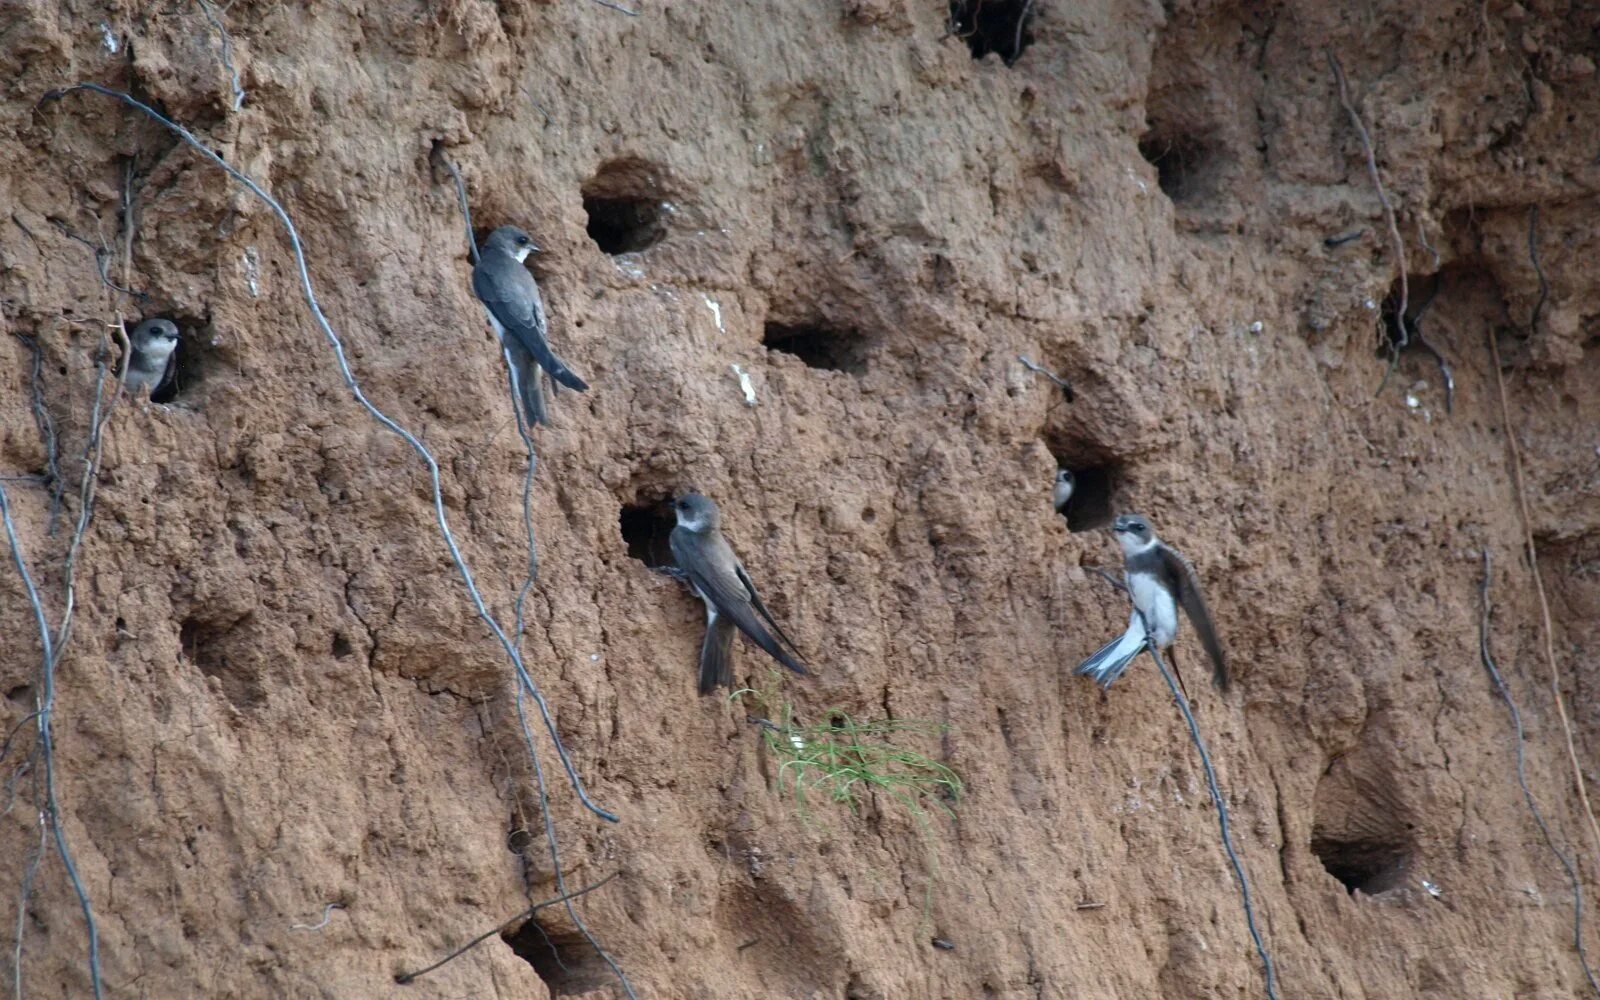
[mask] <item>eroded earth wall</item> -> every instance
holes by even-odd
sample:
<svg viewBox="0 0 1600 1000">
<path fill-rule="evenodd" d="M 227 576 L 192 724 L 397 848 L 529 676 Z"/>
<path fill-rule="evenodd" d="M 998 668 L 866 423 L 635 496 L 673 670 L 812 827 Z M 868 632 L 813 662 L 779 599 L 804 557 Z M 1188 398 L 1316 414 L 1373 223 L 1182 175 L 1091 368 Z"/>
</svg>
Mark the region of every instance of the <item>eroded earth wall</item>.
<svg viewBox="0 0 1600 1000">
<path fill-rule="evenodd" d="M 92 92 L 40 99 L 79 80 L 126 90 L 176 119 L 279 197 L 301 230 L 311 278 L 365 393 L 439 455 L 445 512 L 490 607 L 507 621 L 523 567 L 521 446 L 496 348 L 469 285 L 471 262 L 445 159 L 459 165 L 479 230 L 515 223 L 533 234 L 556 348 L 593 386 L 553 397 L 531 501 L 542 566 L 527 606 L 526 656 L 590 793 L 622 821 L 608 826 L 580 807 L 540 737 L 564 869 L 573 887 L 621 872 L 578 909 L 643 998 L 1255 997 L 1263 988 L 1198 762 L 1165 686 L 1146 661 L 1104 695 L 1069 669 L 1126 623 L 1125 600 L 1087 568 L 1119 565 L 1106 514 L 1137 509 L 1196 563 L 1236 671 L 1231 695 L 1210 691 L 1191 630 L 1178 643 L 1285 997 L 1577 997 L 1587 988 L 1571 944 L 1572 895 L 1515 783 L 1510 722 L 1479 661 L 1481 552 L 1492 553 L 1492 650 L 1524 712 L 1530 786 L 1594 892 L 1595 860 L 1554 703 L 1507 438 L 1517 443 L 1577 756 L 1593 778 L 1600 573 L 1596 12 L 1582 3 L 1250 3 L 862 0 L 772 4 L 637 0 L 637 17 L 591 0 L 193 4 L 6 0 L 0 32 L 0 475 L 48 473 L 33 389 L 56 432 L 65 497 L 53 534 L 48 480 L 3 481 L 46 610 L 57 621 L 102 337 L 115 317 L 174 316 L 186 335 L 173 399 L 111 412 L 52 708 L 59 822 L 94 910 L 109 997 L 615 997 L 616 978 L 557 909 L 404 988 L 392 982 L 554 889 L 506 657 L 472 609 L 436 530 L 425 467 L 357 405 L 303 299 L 288 238 L 265 205 L 136 111 Z M 728 535 L 816 671 L 779 681 L 798 711 L 945 722 L 948 734 L 920 746 L 967 781 L 953 815 L 918 824 L 886 799 L 799 813 L 741 704 L 695 695 L 702 607 L 660 572 L 660 500 L 690 486 L 721 501 Z M 0 575 L 0 726 L 17 734 L 0 769 L 1 973 L 11 990 L 17 925 L 24 996 L 86 996 L 90 987 L 84 919 L 41 813 L 39 630 L 10 563 Z M 1327 54 L 1341 64 L 1396 218 L 1392 234 Z M 1413 340 L 1386 376 L 1404 263 L 1406 319 L 1454 374 Z M 1048 500 L 1057 465 L 1078 471 L 1082 492 L 1063 520 Z M 741 645 L 739 679 L 768 685 L 768 661 Z M 1071 382 L 1074 400 L 1017 362 L 1022 353 Z M 1500 351 L 1510 421 L 1503 419 L 1490 344 Z"/>
</svg>

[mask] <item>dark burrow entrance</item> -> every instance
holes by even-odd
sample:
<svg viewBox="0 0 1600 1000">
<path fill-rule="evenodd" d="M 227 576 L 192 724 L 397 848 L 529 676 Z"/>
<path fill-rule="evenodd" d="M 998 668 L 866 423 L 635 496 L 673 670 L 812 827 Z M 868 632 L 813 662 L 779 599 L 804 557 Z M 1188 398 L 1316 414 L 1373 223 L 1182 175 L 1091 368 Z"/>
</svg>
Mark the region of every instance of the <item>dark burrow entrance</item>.
<svg viewBox="0 0 1600 1000">
<path fill-rule="evenodd" d="M 633 504 L 623 505 L 619 518 L 621 532 L 629 556 L 642 562 L 651 569 L 676 566 L 670 548 L 669 536 L 676 522 L 669 498 L 655 500 L 643 499 Z"/>
<path fill-rule="evenodd" d="M 1012 66 L 1034 39 L 1027 26 L 1032 22 L 1037 4 L 1034 0 L 950 0 L 948 11 L 950 31 L 964 40 L 975 59 L 981 59 L 990 53 L 998 54 L 1006 66 Z"/>
<path fill-rule="evenodd" d="M 1113 465 L 1065 467 L 1072 473 L 1074 482 L 1072 495 L 1064 512 L 1070 531 L 1077 532 L 1110 526 L 1115 516 L 1112 500 L 1118 471 Z"/>
<path fill-rule="evenodd" d="M 630 158 L 608 162 L 582 188 L 583 207 L 587 216 L 586 232 L 602 251 L 612 256 L 646 250 L 660 242 L 666 236 L 666 221 L 658 171 L 645 161 Z"/>
<path fill-rule="evenodd" d="M 1358 891 L 1373 896 L 1401 886 L 1410 875 L 1417 847 L 1415 811 L 1406 804 L 1405 783 L 1397 773 L 1387 728 L 1369 723 L 1359 746 L 1334 759 L 1317 785 L 1310 848 L 1328 872 L 1352 895 Z"/>
<path fill-rule="evenodd" d="M 513 931 L 502 932 L 501 937 L 521 959 L 527 962 L 546 985 L 552 997 L 581 996 L 617 983 L 617 979 L 604 960 L 581 932 L 546 926 L 537 917 L 529 919 Z"/>
<path fill-rule="evenodd" d="M 156 388 L 150 397 L 151 403 L 168 404 L 193 394 L 217 360 L 213 337 L 207 321 L 184 317 L 169 317 L 179 329 L 180 335 L 173 353 L 173 365 L 166 380 Z"/>
<path fill-rule="evenodd" d="M 1370 896 L 1396 887 L 1404 882 L 1410 866 L 1410 848 L 1403 840 L 1384 837 L 1345 839 L 1313 834 L 1311 849 L 1324 866 L 1352 895 L 1358 890 Z"/>
<path fill-rule="evenodd" d="M 586 232 L 602 251 L 610 255 L 617 255 L 645 250 L 659 242 L 665 233 L 659 202 L 647 199 L 586 196 L 582 201 L 588 220 Z"/>
<path fill-rule="evenodd" d="M 855 375 L 865 375 L 868 368 L 869 340 L 857 330 L 820 324 L 787 324 L 768 322 L 764 328 L 763 343 L 766 348 L 799 357 L 810 368 L 844 372 Z"/>
<path fill-rule="evenodd" d="M 1175 205 L 1195 201 L 1215 193 L 1217 175 L 1215 150 L 1212 144 L 1192 135 L 1169 132 L 1163 129 L 1152 129 L 1139 141 L 1139 150 L 1144 159 L 1156 168 L 1159 187 Z"/>
</svg>

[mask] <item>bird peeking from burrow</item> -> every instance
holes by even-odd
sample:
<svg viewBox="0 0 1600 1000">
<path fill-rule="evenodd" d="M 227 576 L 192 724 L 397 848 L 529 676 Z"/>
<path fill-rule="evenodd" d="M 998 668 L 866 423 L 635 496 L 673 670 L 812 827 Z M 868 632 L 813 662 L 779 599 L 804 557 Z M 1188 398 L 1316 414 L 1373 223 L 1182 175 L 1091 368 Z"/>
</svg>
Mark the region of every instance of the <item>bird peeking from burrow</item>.
<svg viewBox="0 0 1600 1000">
<path fill-rule="evenodd" d="M 1152 642 L 1157 652 L 1166 652 L 1177 669 L 1176 658 L 1172 651 L 1178 628 L 1178 607 L 1184 609 L 1213 665 L 1213 683 L 1225 693 L 1230 682 L 1225 656 L 1207 607 L 1202 596 L 1196 571 L 1184 557 L 1158 538 L 1147 519 L 1134 513 L 1118 516 L 1111 527 L 1124 552 L 1126 584 L 1134 606 L 1126 632 L 1090 656 L 1074 672 L 1090 678 L 1107 689 Z"/>
<path fill-rule="evenodd" d="M 502 345 L 516 384 L 523 421 L 529 426 L 548 423 L 548 414 L 541 386 L 541 368 L 557 383 L 582 392 L 589 386 L 551 351 L 548 341 L 548 323 L 540 290 L 534 276 L 523 264 L 528 256 L 540 250 L 525 232 L 514 226 L 502 226 L 491 232 L 480 249 L 480 258 L 473 272 L 473 287 Z"/>
<path fill-rule="evenodd" d="M 720 511 L 714 502 L 701 494 L 689 492 L 671 502 L 677 520 L 668 540 L 680 575 L 706 606 L 707 625 L 699 662 L 699 694 L 710 694 L 718 686 L 733 687 L 733 641 L 736 628 L 786 668 L 803 675 L 809 673 L 793 641 L 784 633 L 762 601 L 750 577 L 720 531 Z"/>
<path fill-rule="evenodd" d="M 1058 470 L 1055 479 L 1053 489 L 1053 499 L 1054 509 L 1065 517 L 1067 506 L 1073 494 L 1075 485 L 1075 477 L 1070 470 L 1063 468 Z"/>
<path fill-rule="evenodd" d="M 173 379 L 176 361 L 176 349 L 180 335 L 178 328 L 171 320 L 155 318 L 140 322 L 129 335 L 130 352 L 125 362 L 125 388 L 132 398 L 147 402 Z"/>
</svg>

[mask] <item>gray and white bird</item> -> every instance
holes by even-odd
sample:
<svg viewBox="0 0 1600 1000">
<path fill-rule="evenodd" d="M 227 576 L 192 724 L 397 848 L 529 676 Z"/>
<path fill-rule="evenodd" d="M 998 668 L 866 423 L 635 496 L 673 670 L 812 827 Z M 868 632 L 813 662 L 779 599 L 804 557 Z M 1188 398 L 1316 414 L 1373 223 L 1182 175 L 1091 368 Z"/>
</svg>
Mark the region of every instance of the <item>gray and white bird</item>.
<svg viewBox="0 0 1600 1000">
<path fill-rule="evenodd" d="M 1061 468 L 1056 475 L 1053 490 L 1054 509 L 1059 513 L 1065 513 L 1065 509 L 1074 491 L 1075 481 L 1073 474 L 1069 469 Z"/>
<path fill-rule="evenodd" d="M 699 493 L 687 493 L 672 502 L 677 522 L 668 539 L 679 570 L 706 606 L 707 626 L 700 657 L 699 694 L 709 694 L 719 685 L 730 687 L 734 684 L 732 650 L 735 627 L 785 667 L 803 675 L 808 672 L 795 646 L 769 613 L 744 567 L 720 532 L 720 513 L 715 503 Z"/>
<path fill-rule="evenodd" d="M 1210 615 L 1202 597 L 1196 571 L 1186 559 L 1158 538 L 1145 518 L 1135 514 L 1118 516 L 1112 528 L 1124 551 L 1127 586 L 1135 607 L 1125 633 L 1090 656 L 1075 670 L 1075 674 L 1089 677 L 1106 689 L 1126 670 L 1127 666 L 1153 642 L 1158 651 L 1167 652 L 1171 648 L 1178 629 L 1178 607 L 1184 609 L 1213 665 L 1213 682 L 1224 693 L 1230 684 L 1225 657 Z"/>
<path fill-rule="evenodd" d="M 146 401 L 171 378 L 175 364 L 175 350 L 179 337 L 179 330 L 173 322 L 165 319 L 150 319 L 139 323 L 129 335 L 130 355 L 126 363 L 125 387 L 131 397 Z"/>
<path fill-rule="evenodd" d="M 492 231 L 480 249 L 480 258 L 473 272 L 473 288 L 501 342 L 517 382 L 524 419 L 529 425 L 549 422 L 540 380 L 541 368 L 559 383 L 581 392 L 589 386 L 552 352 L 549 346 L 547 318 L 537 282 L 523 263 L 529 254 L 540 250 L 526 233 L 515 226 L 503 226 Z"/>
</svg>

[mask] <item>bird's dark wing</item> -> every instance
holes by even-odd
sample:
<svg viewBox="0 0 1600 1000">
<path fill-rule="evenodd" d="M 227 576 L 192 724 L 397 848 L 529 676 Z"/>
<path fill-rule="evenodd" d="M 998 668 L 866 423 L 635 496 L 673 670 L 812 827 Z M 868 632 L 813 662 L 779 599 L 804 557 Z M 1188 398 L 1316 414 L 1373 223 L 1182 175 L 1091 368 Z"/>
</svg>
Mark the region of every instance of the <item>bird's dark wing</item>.
<svg viewBox="0 0 1600 1000">
<path fill-rule="evenodd" d="M 473 287 L 476 294 L 507 334 L 521 344 L 552 377 L 571 388 L 581 391 L 588 388 L 587 383 L 568 368 L 550 349 L 547 339 L 547 323 L 537 284 L 530 273 L 513 258 L 496 253 L 483 256 L 473 273 Z"/>
<path fill-rule="evenodd" d="M 786 645 L 798 655 L 798 646 L 781 628 L 761 599 L 755 586 L 742 564 L 736 564 L 735 568 L 740 581 L 745 588 L 754 607 L 776 635 Z"/>
<path fill-rule="evenodd" d="M 1159 548 L 1163 575 L 1193 626 L 1213 664 L 1213 682 L 1221 691 L 1227 691 L 1230 683 L 1225 656 L 1208 609 L 1201 593 L 1198 577 L 1192 565 L 1181 555 L 1163 543 Z"/>
<path fill-rule="evenodd" d="M 176 376 L 177 351 L 175 349 L 168 357 L 165 368 L 161 377 L 149 393 L 152 397 L 172 383 Z"/>
<path fill-rule="evenodd" d="M 738 573 L 738 562 L 726 544 L 717 536 L 690 532 L 679 527 L 672 530 L 669 540 L 676 561 L 702 596 L 713 604 L 720 615 L 731 621 L 754 642 L 784 666 L 800 674 L 807 674 L 807 668 L 779 642 L 758 617 L 752 603 L 751 594 Z"/>
<path fill-rule="evenodd" d="M 732 647 L 736 630 L 734 622 L 728 617 L 719 613 L 713 613 L 706 630 L 701 653 L 698 690 L 701 695 L 711 694 L 719 685 L 732 689 L 734 682 Z"/>
</svg>

